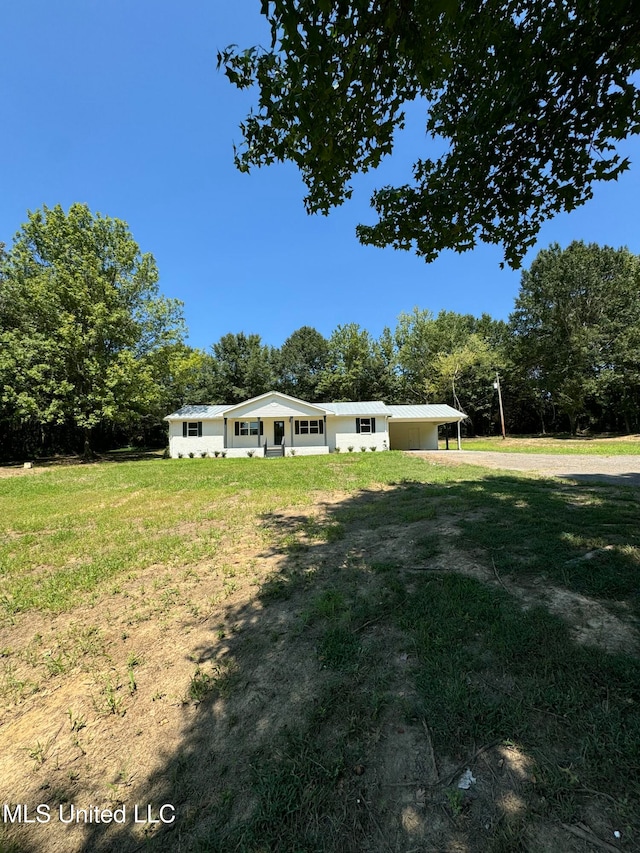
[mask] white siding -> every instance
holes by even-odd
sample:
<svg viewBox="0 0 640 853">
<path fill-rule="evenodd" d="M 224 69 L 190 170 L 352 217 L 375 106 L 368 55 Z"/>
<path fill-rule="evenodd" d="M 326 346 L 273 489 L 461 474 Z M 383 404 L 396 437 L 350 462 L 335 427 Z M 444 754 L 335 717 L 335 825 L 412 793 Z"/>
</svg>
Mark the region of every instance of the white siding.
<svg viewBox="0 0 640 853">
<path fill-rule="evenodd" d="M 169 447 L 171 458 L 177 458 L 181 454 L 186 457 L 191 453 L 199 457 L 203 451 L 212 456 L 214 451 L 223 449 L 223 420 L 206 421 L 202 420 L 202 436 L 194 437 L 183 437 L 183 422 L 169 422 Z M 189 422 L 198 422 L 194 420 Z"/>
<path fill-rule="evenodd" d="M 356 416 L 344 416 L 328 417 L 328 434 L 329 444 L 333 450 L 337 447 L 342 451 L 348 451 L 348 447 L 352 446 L 355 452 L 361 452 L 361 446 L 366 447 L 368 452 L 373 445 L 379 450 L 389 449 L 389 436 L 387 430 L 387 418 L 382 415 L 376 415 L 376 432 L 372 434 L 356 432 Z"/>
<path fill-rule="evenodd" d="M 392 418 L 390 425 L 390 448 L 396 450 L 438 450 L 438 427 L 436 423 L 414 422 L 406 422 L 394 423 Z"/>
<path fill-rule="evenodd" d="M 293 448 L 287 446 L 286 453 L 287 456 L 300 456 L 321 455 L 329 453 L 329 446 L 298 447 L 294 446 Z M 292 455 L 292 449 L 294 452 Z"/>
<path fill-rule="evenodd" d="M 325 429 L 325 427 L 322 416 L 305 416 L 303 417 L 296 417 L 292 418 L 291 427 L 291 435 L 289 431 L 289 424 L 287 423 L 287 446 L 302 449 L 316 447 L 322 447 L 328 444 L 329 437 L 324 433 L 308 433 L 310 434 L 295 433 L 295 427 L 296 421 L 320 421 L 320 429 Z"/>
<path fill-rule="evenodd" d="M 303 401 L 299 401 L 287 398 L 271 400 L 267 399 L 253 400 L 234 407 L 232 411 L 227 412 L 228 417 L 237 420 L 254 420 L 258 417 L 277 419 L 287 419 L 291 415 L 299 417 L 321 417 L 323 413 Z"/>
</svg>

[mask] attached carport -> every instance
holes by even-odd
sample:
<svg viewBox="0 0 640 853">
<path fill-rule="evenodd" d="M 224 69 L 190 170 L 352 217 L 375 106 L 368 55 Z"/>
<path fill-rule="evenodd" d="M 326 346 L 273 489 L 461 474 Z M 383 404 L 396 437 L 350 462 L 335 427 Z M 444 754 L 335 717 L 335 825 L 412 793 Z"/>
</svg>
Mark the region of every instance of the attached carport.
<svg viewBox="0 0 640 853">
<path fill-rule="evenodd" d="M 389 432 L 390 450 L 438 450 L 438 426 L 449 423 L 457 423 L 457 435 L 458 449 L 461 449 L 460 422 L 467 416 L 463 413 L 445 404 L 439 405 L 392 405 L 386 406 L 390 413 L 389 422 Z"/>
</svg>

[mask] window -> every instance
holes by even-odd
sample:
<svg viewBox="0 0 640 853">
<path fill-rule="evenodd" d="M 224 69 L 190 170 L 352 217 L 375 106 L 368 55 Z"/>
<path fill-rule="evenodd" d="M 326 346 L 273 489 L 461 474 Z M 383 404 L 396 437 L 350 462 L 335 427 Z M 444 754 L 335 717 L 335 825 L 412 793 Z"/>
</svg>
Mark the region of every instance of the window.
<svg viewBox="0 0 640 853">
<path fill-rule="evenodd" d="M 198 437 L 202 436 L 202 422 L 183 422 L 183 437 Z"/>
<path fill-rule="evenodd" d="M 323 434 L 324 430 L 323 420 L 320 419 L 316 420 L 295 420 L 295 434 L 305 435 L 312 434 Z"/>
<path fill-rule="evenodd" d="M 356 418 L 356 432 L 362 434 L 372 434 L 376 432 L 375 425 L 375 418 L 371 417 L 372 418 L 366 417 L 368 418 Z"/>
<path fill-rule="evenodd" d="M 235 435 L 240 436 L 257 436 L 263 434 L 263 423 L 256 421 L 252 422 L 240 421 L 235 421 Z"/>
</svg>

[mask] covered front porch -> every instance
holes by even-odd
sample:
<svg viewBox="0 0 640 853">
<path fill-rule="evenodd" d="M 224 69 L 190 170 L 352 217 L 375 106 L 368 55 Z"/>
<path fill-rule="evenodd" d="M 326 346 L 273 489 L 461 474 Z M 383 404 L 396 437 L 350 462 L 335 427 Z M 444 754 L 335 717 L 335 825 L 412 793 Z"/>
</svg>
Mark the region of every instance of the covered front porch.
<svg viewBox="0 0 640 853">
<path fill-rule="evenodd" d="M 228 456 L 245 455 L 254 448 L 257 455 L 271 456 L 282 455 L 314 455 L 329 452 L 327 431 L 326 412 L 318 407 L 281 395 L 266 396 L 230 408 L 224 413 L 223 428 L 223 446 Z"/>
</svg>

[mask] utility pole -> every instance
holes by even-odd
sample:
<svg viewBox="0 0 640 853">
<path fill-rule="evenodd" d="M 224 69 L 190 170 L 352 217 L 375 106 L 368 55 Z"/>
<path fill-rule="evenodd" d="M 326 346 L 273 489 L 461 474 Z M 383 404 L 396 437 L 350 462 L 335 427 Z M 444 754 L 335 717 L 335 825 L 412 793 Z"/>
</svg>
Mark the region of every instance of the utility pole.
<svg viewBox="0 0 640 853">
<path fill-rule="evenodd" d="M 498 393 L 499 406 L 500 412 L 501 426 L 502 436 L 503 440 L 506 439 L 506 435 L 505 426 L 503 406 L 501 392 L 501 388 L 498 374 L 496 371 L 496 379 L 492 386 L 496 389 Z"/>
</svg>

